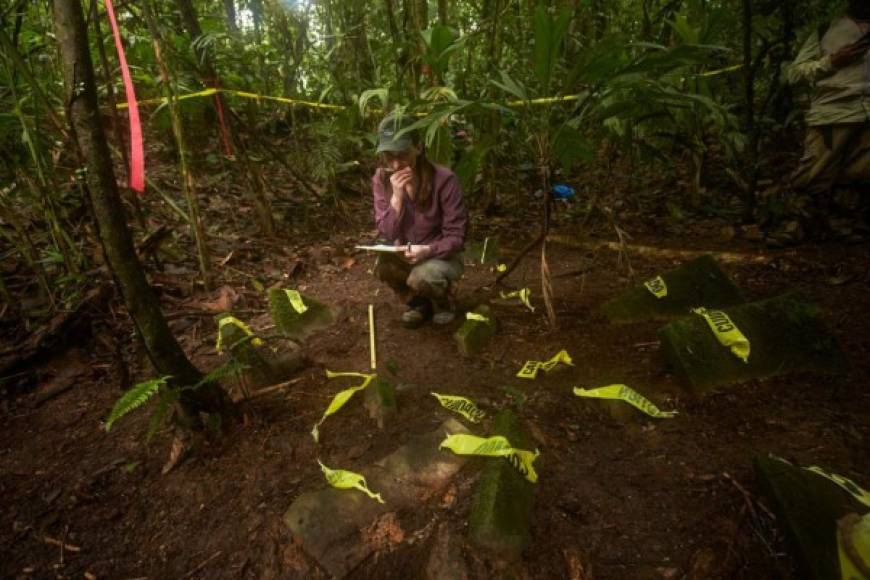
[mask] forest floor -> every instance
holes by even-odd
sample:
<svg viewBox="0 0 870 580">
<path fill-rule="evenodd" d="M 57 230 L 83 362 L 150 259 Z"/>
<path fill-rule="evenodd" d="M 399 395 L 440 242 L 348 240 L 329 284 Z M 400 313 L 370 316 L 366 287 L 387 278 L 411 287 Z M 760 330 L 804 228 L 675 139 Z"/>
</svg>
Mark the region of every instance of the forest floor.
<svg viewBox="0 0 870 580">
<path fill-rule="evenodd" d="M 200 368 L 216 367 L 214 313 L 226 305 L 258 331 L 271 326 L 263 289 L 280 282 L 342 309 L 338 324 L 312 337 L 303 348 L 311 363 L 289 389 L 240 403 L 245 418 L 222 437 L 204 442 L 168 474 L 160 475 L 173 437 L 166 428 L 145 444 L 148 412 L 138 411 L 106 433 L 101 423 L 120 394 L 118 370 L 107 343 L 134 344 L 124 311 L 116 307 L 103 313 L 117 338 L 101 341 L 85 336 L 38 364 L 39 381 L 28 391 L 2 400 L 0 421 L 0 578 L 317 578 L 326 576 L 293 540 L 281 517 L 298 495 L 326 485 L 316 460 L 355 472 L 390 453 L 416 433 L 430 432 L 451 415 L 429 395 L 431 390 L 471 397 L 489 414 L 512 405 L 540 448 L 531 547 L 511 571 L 526 578 L 797 578 L 796 564 L 761 494 L 751 465 L 754 454 L 772 452 L 803 465 L 821 464 L 870 488 L 866 460 L 870 455 L 870 304 L 867 245 L 824 244 L 772 250 L 729 233 L 725 220 L 710 218 L 675 227 L 669 217 L 641 220 L 641 207 L 621 225 L 635 235 L 631 243 L 657 249 L 628 252 L 636 275 L 633 281 L 616 253 L 593 242 L 614 237 L 604 225 L 583 249 L 554 243 L 548 246 L 559 328 L 549 329 L 540 297 L 539 252 L 531 252 L 508 279 L 510 286 L 532 288 L 535 313 L 518 304 L 496 304 L 499 332 L 479 358 L 459 357 L 452 335 L 460 321 L 446 328 L 405 329 L 397 322 L 403 307 L 370 274 L 373 258 L 351 248 L 369 236 L 367 199 L 362 197 L 346 206 L 361 217 L 357 225 L 312 233 L 308 244 L 285 244 L 225 231 L 213 241 L 222 288 L 209 293 L 192 287 L 192 261 L 152 273 L 174 331 Z M 609 325 L 596 307 L 628 287 L 705 251 L 734 253 L 722 266 L 752 301 L 797 289 L 816 302 L 854 367 L 845 377 L 785 376 L 728 387 L 703 397 L 691 396 L 666 369 L 657 350 L 657 323 Z M 435 540 L 433 531 L 444 524 L 454 538 L 464 538 L 473 489 L 482 461 L 469 461 L 443 494 L 410 513 L 397 513 L 398 531 L 352 575 L 363 578 L 420 578 Z M 377 307 L 379 359 L 392 370 L 386 377 L 400 385 L 397 416 L 380 431 L 356 399 L 323 424 L 319 446 L 309 434 L 333 394 L 348 384 L 327 380 L 324 370 L 366 372 L 369 362 L 367 304 Z M 641 391 L 662 409 L 680 411 L 674 420 L 656 420 L 637 413 L 619 418 L 572 394 L 572 386 L 591 387 L 623 382 Z M 507 261 L 535 232 L 535 224 L 519 218 L 475 219 L 474 240 L 500 233 L 502 258 Z M 469 263 L 459 296 L 466 307 L 497 296 L 492 269 Z M 526 359 L 543 360 L 566 348 L 575 364 L 529 382 L 515 377 Z M 496 572 L 482 555 L 463 543 L 462 554 L 470 577 L 489 578 Z M 57 380 L 73 380 L 76 386 L 38 406 L 33 400 Z M 129 350 L 125 357 L 137 381 L 150 377 L 141 355 Z M 577 227 L 565 215 L 556 215 L 557 233 L 570 235 Z M 227 216 L 234 208 L 214 198 L 205 211 Z"/>
</svg>

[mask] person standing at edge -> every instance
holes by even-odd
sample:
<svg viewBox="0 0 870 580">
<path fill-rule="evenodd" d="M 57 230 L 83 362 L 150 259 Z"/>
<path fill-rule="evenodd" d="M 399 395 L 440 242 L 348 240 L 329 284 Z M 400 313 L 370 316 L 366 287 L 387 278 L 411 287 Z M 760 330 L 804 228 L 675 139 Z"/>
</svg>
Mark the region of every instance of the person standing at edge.
<svg viewBox="0 0 870 580">
<path fill-rule="evenodd" d="M 401 317 L 403 325 L 414 329 L 430 318 L 437 324 L 446 324 L 453 321 L 452 286 L 463 274 L 462 252 L 467 228 L 467 216 L 458 179 L 451 169 L 429 162 L 421 136 L 415 130 L 396 136 L 413 121 L 394 112 L 387 115 L 379 124 L 377 152 L 380 164 L 373 177 L 374 215 L 380 238 L 393 245 L 406 247 L 399 253 L 379 253 L 374 270 L 376 277 L 389 285 L 408 307 Z"/>
<path fill-rule="evenodd" d="M 811 105 L 806 115 L 807 131 L 803 156 L 791 177 L 791 192 L 806 194 L 817 215 L 816 223 L 826 214 L 833 188 L 839 185 L 849 186 L 870 184 L 870 81 L 870 3 L 866 0 L 850 0 L 845 15 L 812 32 L 803 45 L 791 66 L 787 70 L 787 79 L 792 84 L 807 82 L 812 86 Z"/>
</svg>

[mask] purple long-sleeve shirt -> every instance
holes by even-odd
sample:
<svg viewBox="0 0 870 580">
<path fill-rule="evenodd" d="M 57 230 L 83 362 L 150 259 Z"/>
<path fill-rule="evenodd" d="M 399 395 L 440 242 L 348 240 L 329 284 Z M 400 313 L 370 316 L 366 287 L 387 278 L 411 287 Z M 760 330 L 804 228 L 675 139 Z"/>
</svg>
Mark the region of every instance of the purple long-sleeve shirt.
<svg viewBox="0 0 870 580">
<path fill-rule="evenodd" d="M 424 210 L 417 208 L 415 202 L 406 196 L 400 214 L 396 213 L 390 203 L 392 192 L 383 186 L 383 170 L 379 168 L 375 173 L 372 180 L 374 199 L 374 215 L 380 236 L 385 239 L 397 244 L 411 244 L 429 245 L 432 250 L 432 258 L 446 259 L 452 256 L 463 249 L 467 223 L 467 213 L 463 203 L 460 185 L 457 177 L 450 169 L 435 164 L 434 184 L 432 198 L 428 208 Z"/>
</svg>

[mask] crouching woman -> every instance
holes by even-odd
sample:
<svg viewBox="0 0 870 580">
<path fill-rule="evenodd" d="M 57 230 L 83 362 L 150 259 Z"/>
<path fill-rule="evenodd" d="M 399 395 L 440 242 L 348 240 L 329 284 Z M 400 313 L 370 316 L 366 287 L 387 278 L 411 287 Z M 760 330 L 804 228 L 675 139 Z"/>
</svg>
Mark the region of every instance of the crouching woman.
<svg viewBox="0 0 870 580">
<path fill-rule="evenodd" d="M 467 216 L 458 179 L 451 169 L 429 162 L 421 136 L 416 131 L 398 133 L 411 123 L 411 118 L 390 114 L 379 125 L 377 150 L 380 165 L 372 179 L 375 218 L 380 238 L 390 244 L 404 248 L 398 253 L 379 253 L 374 271 L 376 276 L 391 287 L 408 308 L 400 318 L 406 327 L 415 328 L 430 319 L 437 324 L 448 324 L 454 317 L 453 293 L 455 284 L 463 273 L 462 255 L 467 225 Z"/>
</svg>

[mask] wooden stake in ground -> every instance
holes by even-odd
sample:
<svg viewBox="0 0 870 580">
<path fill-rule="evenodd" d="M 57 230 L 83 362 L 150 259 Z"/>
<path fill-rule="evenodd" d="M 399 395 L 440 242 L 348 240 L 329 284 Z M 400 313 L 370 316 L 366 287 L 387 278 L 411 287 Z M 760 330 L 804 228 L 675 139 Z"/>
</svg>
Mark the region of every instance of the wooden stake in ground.
<svg viewBox="0 0 870 580">
<path fill-rule="evenodd" d="M 369 304 L 368 308 L 369 324 L 370 345 L 371 361 L 371 370 L 376 371 L 376 346 L 375 335 L 374 312 L 374 308 L 372 304 Z"/>
</svg>

